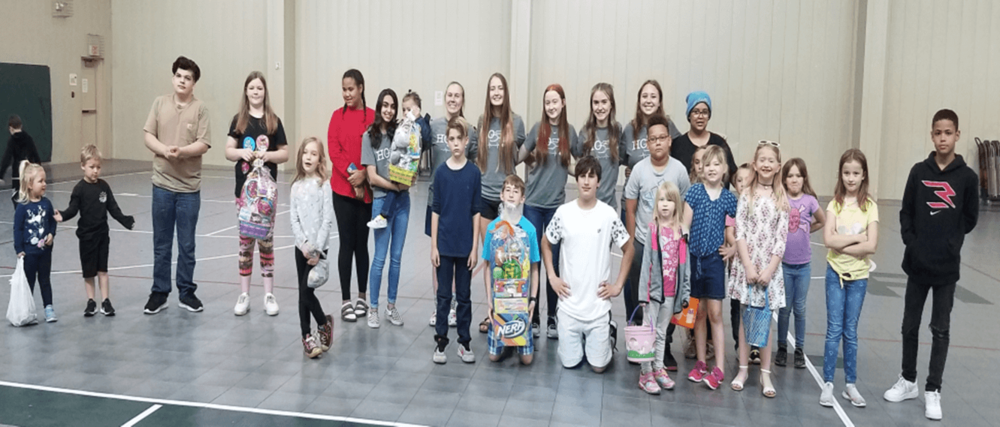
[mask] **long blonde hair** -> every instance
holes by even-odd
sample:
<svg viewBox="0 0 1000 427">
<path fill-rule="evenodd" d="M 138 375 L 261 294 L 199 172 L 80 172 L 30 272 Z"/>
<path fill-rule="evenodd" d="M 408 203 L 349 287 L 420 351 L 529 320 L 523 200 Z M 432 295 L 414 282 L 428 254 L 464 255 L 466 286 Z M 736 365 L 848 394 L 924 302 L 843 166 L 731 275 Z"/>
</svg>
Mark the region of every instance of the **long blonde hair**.
<svg viewBox="0 0 1000 427">
<path fill-rule="evenodd" d="M 297 150 L 296 161 L 296 173 L 292 182 L 293 184 L 298 181 L 307 177 L 308 175 L 303 165 L 302 160 L 306 148 L 311 142 L 317 145 L 319 153 L 319 162 L 315 169 L 320 178 L 319 184 L 322 186 L 323 182 L 330 178 L 328 174 L 330 170 L 327 164 L 327 156 L 325 152 L 325 146 L 319 138 L 315 137 L 306 137 L 300 144 Z"/>
<path fill-rule="evenodd" d="M 685 201 L 682 198 L 678 187 L 671 181 L 664 181 L 658 186 L 654 202 L 654 220 L 658 227 L 665 225 L 665 221 L 672 221 L 674 227 L 680 227 L 682 222 L 682 213 Z M 675 203 L 674 211 L 670 218 L 661 218 L 659 210 L 657 205 L 660 200 L 664 198 Z"/>
<path fill-rule="evenodd" d="M 759 144 L 755 150 L 752 166 L 755 164 L 759 156 L 759 152 L 763 149 L 771 149 L 775 154 L 778 166 L 772 181 L 772 197 L 777 208 L 788 211 L 789 207 L 783 185 L 782 184 L 783 180 L 781 170 L 781 158 L 780 149 L 776 146 L 768 144 Z M 750 181 L 744 191 L 748 193 L 748 201 L 747 212 L 752 216 L 756 197 L 755 187 L 759 180 L 759 175 L 755 169 L 751 166 L 751 174 Z"/>
<path fill-rule="evenodd" d="M 39 173 L 44 173 L 44 170 L 41 165 L 32 163 L 27 160 L 25 160 L 20 163 L 19 169 L 20 185 L 18 193 L 17 203 L 22 204 L 27 203 L 30 199 L 30 192 L 29 187 L 36 178 Z"/>
</svg>

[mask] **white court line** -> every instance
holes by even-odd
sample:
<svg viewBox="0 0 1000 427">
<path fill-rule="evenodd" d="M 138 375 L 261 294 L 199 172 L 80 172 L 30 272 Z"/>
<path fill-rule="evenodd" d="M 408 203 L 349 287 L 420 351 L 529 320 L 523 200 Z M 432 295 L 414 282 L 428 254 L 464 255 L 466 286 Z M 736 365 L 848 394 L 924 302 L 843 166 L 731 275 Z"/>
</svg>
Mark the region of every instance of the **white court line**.
<svg viewBox="0 0 1000 427">
<path fill-rule="evenodd" d="M 311 419 L 349 423 L 361 423 L 373 425 L 399 427 L 423 427 L 419 425 L 395 422 L 390 422 L 349 417 L 314 414 L 308 413 L 244 407 L 207 403 L 149 398 L 138 397 L 123 395 L 68 389 L 53 387 L 0 381 L 0 386 L 68 394 L 101 398 L 114 399 L 163 405 L 181 406 L 208 409 L 276 416 L 306 418 Z"/>
<path fill-rule="evenodd" d="M 122 427 L 131 427 L 135 425 L 139 422 L 147 417 L 162 407 L 163 406 L 159 404 L 155 404 L 144 411 L 121 426 Z"/>
<path fill-rule="evenodd" d="M 855 426 L 851 419 L 847 415 L 841 406 L 835 395 L 833 408 L 846 427 L 853 427 Z M 809 358 L 805 356 L 806 367 L 816 382 L 820 387 L 821 391 L 824 384 L 823 380 Z M 794 353 L 795 347 L 795 338 L 790 329 L 787 335 L 787 344 L 792 348 L 792 352 Z M 778 319 L 778 312 L 773 312 L 772 316 L 777 324 Z M 811 279 L 819 279 L 814 277 Z"/>
<path fill-rule="evenodd" d="M 153 231 L 145 230 L 132 230 L 111 228 L 109 231 L 113 232 L 130 233 L 145 234 L 149 235 L 154 233 Z M 240 238 L 237 236 L 219 235 L 203 234 L 195 235 L 196 238 L 215 238 L 236 239 Z M 57 229 L 62 230 L 74 230 L 79 228 L 75 226 L 63 225 L 59 225 Z M 294 235 L 274 235 L 273 238 L 294 238 Z M 14 224 L 10 221 L 0 221 L 0 224 Z M 330 237 L 338 237 L 340 233 L 331 233 Z"/>
</svg>

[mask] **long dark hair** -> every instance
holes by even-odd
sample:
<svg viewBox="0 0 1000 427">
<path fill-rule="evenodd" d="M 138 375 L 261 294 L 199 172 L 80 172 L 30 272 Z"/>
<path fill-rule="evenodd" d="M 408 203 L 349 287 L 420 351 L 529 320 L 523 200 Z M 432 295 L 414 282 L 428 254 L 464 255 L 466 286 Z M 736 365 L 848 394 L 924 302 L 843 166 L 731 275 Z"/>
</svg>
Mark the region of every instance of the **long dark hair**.
<svg viewBox="0 0 1000 427">
<path fill-rule="evenodd" d="M 614 164 L 618 162 L 618 145 L 621 132 L 621 125 L 615 120 L 616 108 L 616 104 L 612 85 L 604 82 L 595 85 L 592 89 L 590 99 L 590 106 L 588 118 L 584 127 L 584 131 L 587 136 L 586 141 L 583 146 L 583 155 L 590 155 L 596 140 L 596 132 L 598 125 L 597 119 L 593 111 L 593 98 L 597 91 L 603 92 L 609 99 L 611 106 L 608 117 L 608 128 L 609 144 L 608 149 Z"/>
<path fill-rule="evenodd" d="M 381 127 L 384 123 L 386 127 L 386 133 L 391 139 L 395 132 L 397 125 L 396 120 L 398 116 L 399 106 L 397 95 L 393 90 L 388 88 L 381 91 L 378 95 L 374 121 L 368 128 L 368 132 L 372 147 L 377 150 L 382 142 L 381 133 Z M 392 99 L 395 109 L 392 119 L 386 123 L 381 116 L 383 100 L 387 95 Z"/>
<path fill-rule="evenodd" d="M 644 127 L 648 126 L 649 117 L 660 115 L 665 116 L 669 122 L 669 117 L 665 114 L 663 106 L 663 91 L 659 83 L 655 79 L 651 79 L 644 82 L 640 87 L 637 96 L 635 116 L 631 123 L 633 130 L 635 139 L 638 139 L 639 132 Z M 641 107 L 642 101 L 642 92 L 647 85 L 653 86 L 657 91 L 660 104 L 656 111 L 652 114 L 648 116 L 643 112 Z M 633 141 L 633 145 L 637 143 L 637 141 Z M 669 134 L 669 125 L 667 129 Z"/>
<path fill-rule="evenodd" d="M 367 108 L 365 94 L 365 83 L 363 75 L 359 70 L 355 69 L 350 69 L 343 74 L 342 80 L 348 78 L 352 78 L 355 82 L 356 85 L 360 86 L 361 90 L 360 96 L 362 101 L 363 121 L 367 120 L 366 113 L 367 115 Z M 346 102 L 343 108 L 346 112 L 347 107 Z"/>
<path fill-rule="evenodd" d="M 787 193 L 787 183 L 786 183 L 791 167 L 795 166 L 798 169 L 803 180 L 802 193 L 810 195 L 816 198 L 818 197 L 810 184 L 806 165 L 803 159 L 797 157 L 789 160 L 784 164 L 781 171 L 783 180 L 782 184 L 784 185 Z"/>
<path fill-rule="evenodd" d="M 563 107 L 558 118 L 559 136 L 558 146 L 560 161 L 563 167 L 568 167 L 570 161 L 569 130 L 565 100 L 565 94 L 563 88 L 558 84 L 552 84 L 547 87 L 543 93 L 543 105 L 542 118 L 540 124 L 535 148 L 525 161 L 528 165 L 534 167 L 536 162 L 541 166 L 546 165 L 548 158 L 548 148 L 551 131 L 551 126 L 549 118 L 544 110 L 544 97 L 549 91 L 557 93 L 563 103 Z"/>
</svg>

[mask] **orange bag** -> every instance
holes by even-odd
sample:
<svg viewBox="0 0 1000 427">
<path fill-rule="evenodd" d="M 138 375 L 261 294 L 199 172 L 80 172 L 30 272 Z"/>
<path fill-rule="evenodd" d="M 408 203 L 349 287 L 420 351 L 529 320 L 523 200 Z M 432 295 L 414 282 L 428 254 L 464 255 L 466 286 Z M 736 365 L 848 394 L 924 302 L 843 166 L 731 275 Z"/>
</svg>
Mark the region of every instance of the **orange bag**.
<svg viewBox="0 0 1000 427">
<path fill-rule="evenodd" d="M 699 304 L 699 299 L 692 297 L 689 300 L 688 306 L 683 309 L 680 313 L 676 313 L 671 319 L 671 323 L 685 328 L 692 329 L 694 328 L 695 321 Z"/>
</svg>

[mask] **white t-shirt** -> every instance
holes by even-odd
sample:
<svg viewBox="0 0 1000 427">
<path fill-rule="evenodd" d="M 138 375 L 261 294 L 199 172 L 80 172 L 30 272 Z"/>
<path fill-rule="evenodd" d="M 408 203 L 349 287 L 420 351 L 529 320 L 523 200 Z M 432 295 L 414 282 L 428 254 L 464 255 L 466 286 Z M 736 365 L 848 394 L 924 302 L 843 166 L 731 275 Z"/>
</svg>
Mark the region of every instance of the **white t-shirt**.
<svg viewBox="0 0 1000 427">
<path fill-rule="evenodd" d="M 611 302 L 598 297 L 598 287 L 603 282 L 610 282 L 611 266 L 611 254 L 609 249 L 612 242 L 622 248 L 629 240 L 629 234 L 613 208 L 599 200 L 595 207 L 585 211 L 579 207 L 576 199 L 558 208 L 546 230 L 546 237 L 551 244 L 561 244 L 560 261 L 561 277 L 570 288 L 571 297 L 560 300 L 558 304 L 559 311 L 581 321 L 591 321 L 607 314 L 611 308 Z"/>
</svg>

